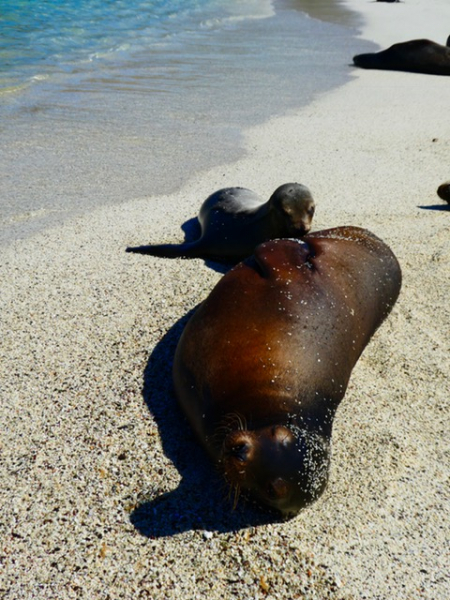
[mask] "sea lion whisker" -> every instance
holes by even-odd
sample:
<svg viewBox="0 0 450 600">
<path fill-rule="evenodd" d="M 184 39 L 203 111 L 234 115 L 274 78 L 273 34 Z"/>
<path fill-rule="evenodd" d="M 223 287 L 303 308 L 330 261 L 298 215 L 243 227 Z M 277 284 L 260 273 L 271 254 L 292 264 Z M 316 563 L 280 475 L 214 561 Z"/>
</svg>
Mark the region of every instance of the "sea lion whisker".
<svg viewBox="0 0 450 600">
<path fill-rule="evenodd" d="M 246 431 L 247 429 L 247 423 L 245 417 L 241 416 L 242 415 L 236 414 L 239 425 L 240 431 Z"/>
<path fill-rule="evenodd" d="M 237 484 L 236 483 L 233 487 L 234 493 L 233 505 L 232 509 L 235 510 L 237 506 L 240 495 L 240 486 Z"/>
<path fill-rule="evenodd" d="M 240 489 L 239 485 L 228 480 L 227 476 L 225 474 L 223 482 L 226 487 L 226 492 L 227 500 L 232 503 L 232 509 L 235 510 L 240 494 Z"/>
<path fill-rule="evenodd" d="M 247 424 L 246 420 L 244 416 L 238 413 L 229 413 L 223 417 L 222 421 L 218 427 L 223 429 L 226 432 L 233 430 L 237 427 L 241 431 L 247 430 Z"/>
</svg>

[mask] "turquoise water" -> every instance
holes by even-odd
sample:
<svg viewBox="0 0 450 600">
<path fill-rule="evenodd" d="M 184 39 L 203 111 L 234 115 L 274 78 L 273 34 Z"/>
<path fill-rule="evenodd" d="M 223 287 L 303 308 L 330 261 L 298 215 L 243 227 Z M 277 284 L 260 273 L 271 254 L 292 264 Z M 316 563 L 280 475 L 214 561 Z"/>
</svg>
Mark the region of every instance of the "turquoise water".
<svg viewBox="0 0 450 600">
<path fill-rule="evenodd" d="M 228 181 L 226 165 L 243 155 L 242 130 L 311 101 L 318 94 L 346 82 L 350 76 L 349 59 L 354 53 L 355 30 L 350 15 L 339 12 L 340 25 L 315 19 L 302 12 L 302 0 L 61 0 L 0 0 L 0 243 L 8 243 L 56 224 L 78 212 L 85 212 L 103 204 L 119 204 L 135 198 L 170 193 L 215 164 L 224 164 L 224 185 L 246 185 L 245 176 L 240 182 Z M 358 41 L 358 51 L 366 50 Z M 284 180 L 280 164 L 280 181 Z"/>
<path fill-rule="evenodd" d="M 203 0 L 2 0 L 0 7 L 0 91 L 12 91 L 18 86 L 23 86 L 56 74 L 71 74 L 95 61 L 99 66 L 110 61 L 126 61 L 140 51 L 161 53 L 165 49 L 178 47 L 203 31 L 210 31 L 226 23 L 241 19 L 264 17 L 272 12 L 268 1 L 242 0 L 237 1 Z"/>
</svg>

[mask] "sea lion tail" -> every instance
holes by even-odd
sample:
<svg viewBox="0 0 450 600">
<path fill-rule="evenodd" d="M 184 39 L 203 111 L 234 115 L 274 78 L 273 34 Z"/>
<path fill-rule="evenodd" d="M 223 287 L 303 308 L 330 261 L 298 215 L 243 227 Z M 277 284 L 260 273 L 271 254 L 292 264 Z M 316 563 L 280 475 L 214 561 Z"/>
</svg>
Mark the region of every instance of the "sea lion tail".
<svg viewBox="0 0 450 600">
<path fill-rule="evenodd" d="M 186 243 L 182 244 L 170 244 L 148 245 L 144 245 L 136 247 L 127 247 L 126 252 L 138 253 L 160 257 L 169 258 L 188 257 L 193 258 L 199 256 L 198 251 L 197 244 L 191 243 Z"/>
</svg>

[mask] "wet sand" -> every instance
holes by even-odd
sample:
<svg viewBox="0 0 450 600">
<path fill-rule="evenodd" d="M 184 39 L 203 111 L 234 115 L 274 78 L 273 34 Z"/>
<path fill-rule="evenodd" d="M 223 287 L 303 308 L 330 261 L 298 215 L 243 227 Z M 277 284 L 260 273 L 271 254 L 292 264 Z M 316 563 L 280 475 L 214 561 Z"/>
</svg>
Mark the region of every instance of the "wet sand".
<svg viewBox="0 0 450 600">
<path fill-rule="evenodd" d="M 450 313 L 447 302 L 450 270 L 449 209 L 436 195 L 438 185 L 449 178 L 450 124 L 448 120 L 448 77 L 354 70 L 352 81 L 303 108 L 245 132 L 246 156 L 234 164 L 211 169 L 173 195 L 139 199 L 123 205 L 104 208 L 28 240 L 19 241 L 2 251 L 1 338 L 1 552 L 0 591 L 3 598 L 189 598 L 447 599 L 448 595 L 449 483 L 449 365 Z M 350 224 L 368 228 L 391 245 L 402 266 L 404 282 L 399 301 L 358 362 L 334 423 L 331 479 L 322 499 L 285 524 L 244 503 L 233 512 L 225 489 L 177 409 L 170 383 L 171 356 L 185 320 L 222 274 L 199 260 L 166 260 L 124 253 L 125 246 L 184 239 L 180 225 L 195 216 L 201 201 L 213 190 L 229 185 L 244 185 L 267 197 L 281 183 L 293 180 L 309 186 L 318 204 L 314 229 Z M 432 14 L 424 0 L 393 4 L 347 2 L 368 17 L 361 35 L 383 46 L 415 36 L 423 26 L 423 36 L 444 42 L 441 25 L 450 21 L 450 7 L 440 0 Z M 395 10 L 399 13 L 394 36 L 382 29 Z M 359 48 L 349 48 L 349 62 Z"/>
</svg>

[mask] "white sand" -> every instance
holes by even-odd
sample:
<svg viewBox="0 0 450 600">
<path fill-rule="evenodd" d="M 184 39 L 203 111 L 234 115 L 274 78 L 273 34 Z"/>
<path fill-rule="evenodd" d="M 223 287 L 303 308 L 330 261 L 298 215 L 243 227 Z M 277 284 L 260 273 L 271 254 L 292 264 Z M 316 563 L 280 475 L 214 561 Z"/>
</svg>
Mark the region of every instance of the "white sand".
<svg viewBox="0 0 450 600">
<path fill-rule="evenodd" d="M 439 183 L 450 178 L 449 77 L 355 70 L 353 81 L 301 110 L 247 132 L 248 157 L 229 167 L 212 169 L 171 197 L 144 199 L 104 210 L 5 250 L 1 263 L 1 378 L 2 384 L 0 469 L 1 510 L 0 597 L 9 599 L 130 598 L 224 598 L 449 599 L 449 398 L 450 282 L 449 211 L 430 208 L 444 205 L 434 193 Z M 232 514 L 217 477 L 176 411 L 170 391 L 170 328 L 205 296 L 221 275 L 199 261 L 165 260 L 124 253 L 125 245 L 182 238 L 179 225 L 195 214 L 201 200 L 213 190 L 228 185 L 245 185 L 267 197 L 279 184 L 293 179 L 310 186 L 318 205 L 315 229 L 347 224 L 365 226 L 389 243 L 400 260 L 404 277 L 403 290 L 394 311 L 370 343 L 356 368 L 334 424 L 332 473 L 326 495 L 292 521 L 244 528 L 241 523 L 257 514 L 242 507 Z M 363 35 L 384 45 L 419 36 L 445 43 L 450 14 L 448 1 L 409 0 L 395 5 L 353 0 L 347 3 L 369 17 Z M 152 351 L 155 358 L 146 375 L 153 415 L 142 399 L 143 374 Z M 134 510 L 148 500 L 146 516 Z"/>
</svg>

